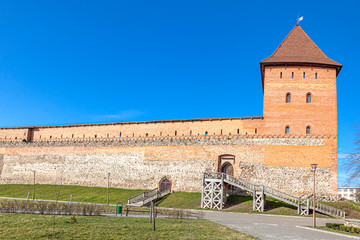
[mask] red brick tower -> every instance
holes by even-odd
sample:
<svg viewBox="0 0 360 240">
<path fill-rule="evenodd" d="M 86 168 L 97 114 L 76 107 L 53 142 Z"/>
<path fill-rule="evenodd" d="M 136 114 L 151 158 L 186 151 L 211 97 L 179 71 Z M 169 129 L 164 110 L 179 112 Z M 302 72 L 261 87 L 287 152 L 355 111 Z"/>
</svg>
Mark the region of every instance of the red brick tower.
<svg viewBox="0 0 360 240">
<path fill-rule="evenodd" d="M 290 134 L 303 135 L 307 134 L 326 135 L 337 136 L 337 109 L 336 78 L 342 67 L 342 65 L 328 58 L 315 44 L 302 29 L 299 25 L 296 25 L 277 49 L 271 56 L 260 62 L 262 80 L 264 96 L 263 116 L 264 118 L 264 129 L 267 134 Z"/>
</svg>

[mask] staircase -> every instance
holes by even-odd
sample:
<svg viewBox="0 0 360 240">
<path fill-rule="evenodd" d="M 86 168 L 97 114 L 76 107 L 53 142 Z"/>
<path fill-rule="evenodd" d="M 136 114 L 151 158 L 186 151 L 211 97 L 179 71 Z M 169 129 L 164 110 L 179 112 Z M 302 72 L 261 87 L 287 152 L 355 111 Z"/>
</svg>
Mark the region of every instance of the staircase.
<svg viewBox="0 0 360 240">
<path fill-rule="evenodd" d="M 226 199 L 225 187 L 224 186 L 225 183 L 230 185 L 252 193 L 254 201 L 253 202 L 253 211 L 264 211 L 265 200 L 265 196 L 270 196 L 274 198 L 298 208 L 298 215 L 309 215 L 310 209 L 313 210 L 313 200 L 306 198 L 299 198 L 272 188 L 265 186 L 251 183 L 224 173 L 203 173 L 202 194 L 201 208 L 214 208 L 221 209 L 223 208 L 223 204 Z M 345 218 L 345 212 L 319 202 L 315 201 L 315 211 L 327 215 L 338 218 Z"/>
<path fill-rule="evenodd" d="M 128 199 L 128 205 L 133 206 L 143 206 L 150 202 L 161 198 L 165 196 L 166 195 L 171 193 L 171 189 L 167 189 L 162 191 L 159 191 L 158 188 L 156 188 L 152 190 L 147 192 L 143 192 L 136 195 Z"/>
</svg>

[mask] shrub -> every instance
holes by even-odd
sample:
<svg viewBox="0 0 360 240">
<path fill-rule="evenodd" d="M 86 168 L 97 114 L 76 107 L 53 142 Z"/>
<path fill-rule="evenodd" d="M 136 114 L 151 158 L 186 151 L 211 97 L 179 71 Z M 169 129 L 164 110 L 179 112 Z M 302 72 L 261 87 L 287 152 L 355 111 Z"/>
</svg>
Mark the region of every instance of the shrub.
<svg viewBox="0 0 360 240">
<path fill-rule="evenodd" d="M 351 227 L 351 226 L 348 227 L 343 224 L 330 223 L 326 223 L 326 227 L 332 229 L 341 231 L 355 233 L 359 233 L 360 235 L 360 228 Z"/>
</svg>

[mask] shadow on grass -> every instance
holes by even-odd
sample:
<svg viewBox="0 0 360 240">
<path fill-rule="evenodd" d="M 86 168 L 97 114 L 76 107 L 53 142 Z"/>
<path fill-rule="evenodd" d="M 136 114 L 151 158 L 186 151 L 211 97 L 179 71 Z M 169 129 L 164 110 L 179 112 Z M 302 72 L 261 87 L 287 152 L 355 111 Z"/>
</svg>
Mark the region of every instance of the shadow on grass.
<svg viewBox="0 0 360 240">
<path fill-rule="evenodd" d="M 166 195 L 163 197 L 157 200 L 156 201 L 155 205 L 158 206 L 167 199 L 170 195 L 169 193 L 168 195 Z"/>
<path fill-rule="evenodd" d="M 253 212 L 253 197 L 251 196 L 244 196 L 230 195 L 227 199 L 226 208 L 225 210 L 231 211 L 244 212 Z M 288 214 L 293 215 L 297 214 L 297 208 L 293 206 L 280 201 L 271 197 L 266 197 L 265 208 L 265 212 L 267 212 L 275 214 Z"/>
</svg>

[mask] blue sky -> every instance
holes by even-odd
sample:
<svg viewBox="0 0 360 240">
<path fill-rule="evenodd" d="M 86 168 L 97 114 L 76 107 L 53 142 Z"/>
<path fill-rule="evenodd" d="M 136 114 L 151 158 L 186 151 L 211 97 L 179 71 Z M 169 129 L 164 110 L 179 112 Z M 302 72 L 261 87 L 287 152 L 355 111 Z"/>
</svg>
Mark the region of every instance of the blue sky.
<svg viewBox="0 0 360 240">
<path fill-rule="evenodd" d="M 358 70 L 360 27 L 359 13 L 360 1 L 229 1 L 185 1 L 114 1 L 65 1 L 30 1 L 0 1 L 0 107 L 1 111 L 0 126 L 22 126 L 173 119 L 248 116 L 262 116 L 262 94 L 259 63 L 263 58 L 269 57 L 295 25 L 297 16 L 304 16 L 301 26 L 305 31 L 328 57 L 344 65 L 338 77 L 339 177 L 341 186 L 347 171 L 342 169 L 343 157 L 354 149 L 355 125 L 360 123 L 358 90 L 360 86 Z"/>
</svg>

